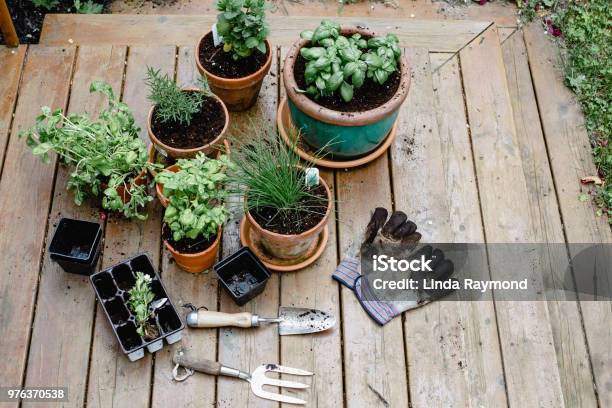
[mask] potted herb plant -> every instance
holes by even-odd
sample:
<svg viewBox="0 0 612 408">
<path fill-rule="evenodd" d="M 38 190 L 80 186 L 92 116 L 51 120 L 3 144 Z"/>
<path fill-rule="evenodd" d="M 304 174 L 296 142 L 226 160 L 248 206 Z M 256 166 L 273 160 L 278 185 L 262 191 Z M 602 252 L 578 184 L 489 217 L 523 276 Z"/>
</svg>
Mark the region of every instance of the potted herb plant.
<svg viewBox="0 0 612 408">
<path fill-rule="evenodd" d="M 300 157 L 276 135 L 275 130 L 265 123 L 254 123 L 244 132 L 250 136 L 248 141 L 232 150 L 232 159 L 235 164 L 230 177 L 231 190 L 243 195 L 245 215 L 256 238 L 269 253 L 278 259 L 289 260 L 299 259 L 306 254 L 327 224 L 333 205 L 331 191 L 323 179 L 317 177 L 307 177 L 307 169 L 300 164 Z M 307 163 L 311 168 L 314 163 Z"/>
<path fill-rule="evenodd" d="M 292 46 L 285 60 L 283 76 L 292 120 L 298 129 L 302 129 L 304 141 L 317 151 L 323 149 L 325 153 L 345 160 L 365 155 L 377 148 L 389 133 L 397 117 L 399 109 L 407 95 L 410 81 L 410 71 L 406 58 L 402 55 L 398 38 L 393 34 L 378 36 L 365 28 L 340 25 L 324 19 L 316 30 L 301 32 L 301 39 Z"/>
<path fill-rule="evenodd" d="M 159 329 L 155 320 L 155 311 L 150 309 L 150 305 L 155 296 L 151 288 L 152 279 L 150 276 L 138 271 L 136 275 L 135 285 L 128 291 L 129 297 L 127 304 L 130 310 L 135 315 L 135 322 L 137 327 L 136 331 L 145 341 L 149 341 L 158 337 L 160 333 Z"/>
<path fill-rule="evenodd" d="M 198 273 L 210 268 L 214 262 L 218 251 L 223 225 L 227 216 L 227 210 L 224 206 L 224 201 L 226 194 L 224 187 L 227 177 L 226 170 L 230 164 L 227 156 L 222 155 L 217 159 L 211 159 L 200 152 L 194 159 L 178 159 L 175 169 L 167 169 L 158 173 L 155 179 L 158 184 L 158 192 L 162 191 L 167 206 L 164 214 L 162 232 L 164 243 L 173 256 L 179 267 L 189 272 Z"/>
<path fill-rule="evenodd" d="M 150 109 L 147 125 L 148 134 L 155 148 L 170 159 L 193 157 L 199 152 L 210 154 L 220 145 L 229 123 L 229 114 L 223 102 L 211 92 L 205 77 L 201 77 L 199 82 L 200 88 L 190 88 L 182 89 L 166 74 L 162 75 L 158 70 L 148 66 L 146 78 L 146 82 L 149 88 L 149 100 L 155 105 Z"/>
<path fill-rule="evenodd" d="M 85 114 L 71 114 L 67 116 L 59 109 L 52 111 L 47 107 L 42 107 L 42 114 L 38 116 L 34 126 L 20 133 L 18 137 L 25 137 L 27 145 L 32 149 L 32 153 L 48 163 L 50 151 L 56 152 L 63 164 L 73 167 L 66 187 L 74 193 L 74 202 L 80 206 L 89 195 L 98 196 L 102 195 L 102 207 L 108 210 L 120 212 L 127 218 L 145 219 L 147 215 L 141 211 L 145 204 L 152 200 L 147 188 L 147 170 L 156 166 L 147 161 L 148 154 L 144 142 L 138 138 L 139 130 L 127 105 L 115 99 L 111 86 L 101 81 L 94 81 L 90 87 L 90 92 L 100 92 L 108 97 L 109 105 L 94 120 Z"/>
<path fill-rule="evenodd" d="M 198 42 L 196 46 L 196 64 L 201 74 L 206 75 L 210 84 L 212 91 L 224 101 L 230 111 L 242 111 L 251 107 L 257 99 L 264 77 L 269 71 L 272 60 L 272 49 L 266 38 L 268 34 L 268 28 L 265 19 L 265 0 L 219 0 L 216 4 L 217 9 L 220 13 L 217 18 L 217 22 L 211 31 L 204 35 Z"/>
</svg>

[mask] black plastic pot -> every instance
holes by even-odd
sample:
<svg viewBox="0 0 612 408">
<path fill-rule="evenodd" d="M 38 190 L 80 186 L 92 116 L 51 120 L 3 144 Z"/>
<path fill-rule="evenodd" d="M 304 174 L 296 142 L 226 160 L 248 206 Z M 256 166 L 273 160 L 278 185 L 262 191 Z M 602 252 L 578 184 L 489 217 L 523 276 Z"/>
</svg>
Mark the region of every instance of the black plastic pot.
<svg viewBox="0 0 612 408">
<path fill-rule="evenodd" d="M 100 243 L 102 235 L 102 227 L 97 223 L 67 218 L 62 218 L 59 223 L 56 229 L 49 248 L 50 257 L 58 263 L 66 272 L 84 275 L 91 275 L 95 270 L 100 252 Z"/>
<path fill-rule="evenodd" d="M 120 344 L 123 351 L 132 362 L 143 357 L 145 348 L 152 353 L 162 349 L 164 338 L 169 345 L 181 339 L 184 325 L 179 316 L 149 258 L 146 254 L 141 254 L 90 276 L 90 280 L 94 288 L 98 300 L 102 305 L 108 320 Z M 155 296 L 153 301 L 168 297 L 167 302 L 156 311 L 155 322 L 159 329 L 160 334 L 156 339 L 146 340 L 139 335 L 136 330 L 135 317 L 128 308 L 129 291 L 136 282 L 135 272 L 141 272 L 151 277 L 151 288 Z"/>
<path fill-rule="evenodd" d="M 215 272 L 222 285 L 237 305 L 241 306 L 251 300 L 263 291 L 271 274 L 265 266 L 248 247 L 243 247 L 236 252 L 213 266 Z"/>
</svg>

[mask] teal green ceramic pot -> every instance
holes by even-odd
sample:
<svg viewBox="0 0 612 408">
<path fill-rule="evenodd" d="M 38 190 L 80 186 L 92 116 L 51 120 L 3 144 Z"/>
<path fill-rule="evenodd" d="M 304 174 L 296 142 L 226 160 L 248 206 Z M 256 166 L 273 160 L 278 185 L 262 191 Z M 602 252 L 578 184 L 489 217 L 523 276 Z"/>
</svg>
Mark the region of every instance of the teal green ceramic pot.
<svg viewBox="0 0 612 408">
<path fill-rule="evenodd" d="M 398 116 L 400 106 L 404 101 L 408 93 L 410 82 L 410 70 L 406 59 L 403 54 L 400 60 L 400 83 L 396 92 L 389 100 L 379 107 L 364 112 L 344 112 L 336 111 L 323 107 L 303 94 L 296 91 L 298 87 L 293 74 L 293 68 L 302 47 L 308 45 L 309 41 L 301 39 L 292 46 L 284 62 L 283 77 L 292 121 L 296 128 L 301 129 L 304 141 L 315 151 L 321 150 L 325 153 L 339 159 L 352 159 L 366 155 L 374 150 L 385 140 Z M 345 35 L 350 35 L 357 32 L 368 37 L 376 35 L 367 29 L 343 26 L 341 31 Z"/>
</svg>

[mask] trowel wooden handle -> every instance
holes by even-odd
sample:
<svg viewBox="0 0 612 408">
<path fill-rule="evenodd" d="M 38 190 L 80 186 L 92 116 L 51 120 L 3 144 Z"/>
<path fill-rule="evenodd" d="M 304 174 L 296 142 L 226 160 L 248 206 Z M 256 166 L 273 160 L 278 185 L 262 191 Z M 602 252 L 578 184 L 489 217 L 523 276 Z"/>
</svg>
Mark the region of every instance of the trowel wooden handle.
<svg viewBox="0 0 612 408">
<path fill-rule="evenodd" d="M 206 328 L 224 327 L 229 326 L 247 328 L 253 326 L 253 314 L 247 312 L 237 313 L 226 313 L 213 311 L 199 310 L 197 313 L 197 319 L 194 326 L 192 321 L 188 323 L 191 327 Z"/>
<path fill-rule="evenodd" d="M 196 359 L 189 355 L 185 354 L 178 353 L 173 357 L 173 362 L 185 368 L 188 368 L 196 371 L 213 375 L 220 375 L 222 365 L 218 362 L 210 360 L 202 359 Z"/>
</svg>

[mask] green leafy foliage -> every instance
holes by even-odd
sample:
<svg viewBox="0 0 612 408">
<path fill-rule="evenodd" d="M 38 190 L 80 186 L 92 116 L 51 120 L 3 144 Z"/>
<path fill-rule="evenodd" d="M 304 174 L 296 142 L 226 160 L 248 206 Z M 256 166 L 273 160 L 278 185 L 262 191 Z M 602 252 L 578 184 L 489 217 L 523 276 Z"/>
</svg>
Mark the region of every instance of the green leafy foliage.
<svg viewBox="0 0 612 408">
<path fill-rule="evenodd" d="M 304 75 L 306 80 L 307 88 L 300 91 L 308 94 L 315 98 L 332 96 L 338 91 L 345 102 L 349 102 L 353 98 L 354 90 L 360 88 L 367 78 L 381 85 L 387 81 L 390 75 L 398 70 L 398 62 L 401 55 L 398 37 L 391 33 L 384 37 L 374 37 L 367 40 L 357 33 L 347 37 L 341 35 L 341 28 L 339 24 L 329 20 L 323 20 L 319 26 L 313 31 L 302 31 L 301 37 L 310 41 L 311 47 L 303 47 L 300 51 L 301 56 L 307 61 Z"/>
<path fill-rule="evenodd" d="M 240 197 L 247 197 L 245 209 L 249 211 L 270 208 L 276 209 L 278 216 L 284 217 L 293 212 L 306 212 L 310 210 L 307 203 L 316 201 L 316 197 L 311 193 L 311 189 L 307 184 L 301 166 L 301 159 L 295 152 L 276 135 L 276 129 L 263 120 L 255 120 L 243 131 L 244 137 L 239 138 L 245 142 L 234 141 L 237 148 L 232 150 L 232 157 L 235 164 L 230 175 L 231 192 Z M 306 167 L 314 167 L 314 163 L 309 162 Z M 297 135 L 293 135 L 291 140 L 297 140 Z"/>
<path fill-rule="evenodd" d="M 225 52 L 232 52 L 232 57 L 236 60 L 251 56 L 256 51 L 265 54 L 266 50 L 265 40 L 269 32 L 265 19 L 265 12 L 266 8 L 264 0 L 218 0 L 216 7 L 220 13 L 217 17 L 217 31 L 223 38 L 223 48 Z"/>
<path fill-rule="evenodd" d="M 31 0 L 32 2 L 36 7 L 43 8 L 47 10 L 51 10 L 56 7 L 59 3 L 59 1 L 57 0 Z"/>
<path fill-rule="evenodd" d="M 148 66 L 145 81 L 149 89 L 148 99 L 156 106 L 155 113 L 155 119 L 162 123 L 179 123 L 185 125 L 189 125 L 194 114 L 200 111 L 205 96 L 211 96 L 212 94 L 206 78 L 202 75 L 199 79 L 200 92 L 191 92 L 183 91 L 167 73 L 162 75 L 159 70 Z"/>
<path fill-rule="evenodd" d="M 150 329 L 147 327 L 149 319 L 154 318 L 154 312 L 150 310 L 149 305 L 154 299 L 154 294 L 151 288 L 151 277 L 141 272 L 136 272 L 136 281 L 134 286 L 128 291 L 129 295 L 129 299 L 127 303 L 129 308 L 135 316 L 138 334 L 142 336 L 155 337 L 150 335 Z"/>
<path fill-rule="evenodd" d="M 169 200 L 169 204 L 165 211 L 164 221 L 173 233 L 173 239 L 177 241 L 184 238 L 195 239 L 199 237 L 207 239 L 216 234 L 220 226 L 226 221 L 227 211 L 223 204 L 226 194 L 224 187 L 227 178 L 226 169 L 232 165 L 224 154 L 218 159 L 211 159 L 200 152 L 194 159 L 180 159 L 176 162 L 180 170 L 176 172 L 164 171 L 157 174 L 156 182 L 162 184 L 164 194 Z"/>
<path fill-rule="evenodd" d="M 132 218 L 145 219 L 147 215 L 140 212 L 142 207 L 153 198 L 148 195 L 146 185 L 138 186 L 133 183 L 135 177 L 142 171 L 154 166 L 147 163 L 148 156 L 146 146 L 138 137 L 139 130 L 127 105 L 115 99 L 111 86 L 101 81 L 94 81 L 90 87 L 90 92 L 100 92 L 107 96 L 109 101 L 108 107 L 99 114 L 97 119 L 93 120 L 87 114 L 71 114 L 66 117 L 60 108 L 53 111 L 48 107 L 42 107 L 42 113 L 36 119 L 36 125 L 18 134 L 20 138 L 25 137 L 27 145 L 31 148 L 34 155 L 38 156 L 45 162 L 49 161 L 49 151 L 55 151 L 63 163 L 74 167 L 67 184 L 68 189 L 74 192 L 75 203 L 80 206 L 89 194 L 96 196 L 103 195 L 102 207 L 109 210 L 122 212 L 125 217 Z M 116 190 L 121 186 L 130 193 L 130 198 L 126 203 Z"/>
<path fill-rule="evenodd" d="M 104 6 L 95 2 L 91 0 L 84 1 L 78 0 L 74 0 L 74 6 L 77 13 L 82 14 L 98 14 L 102 12 Z"/>
</svg>

